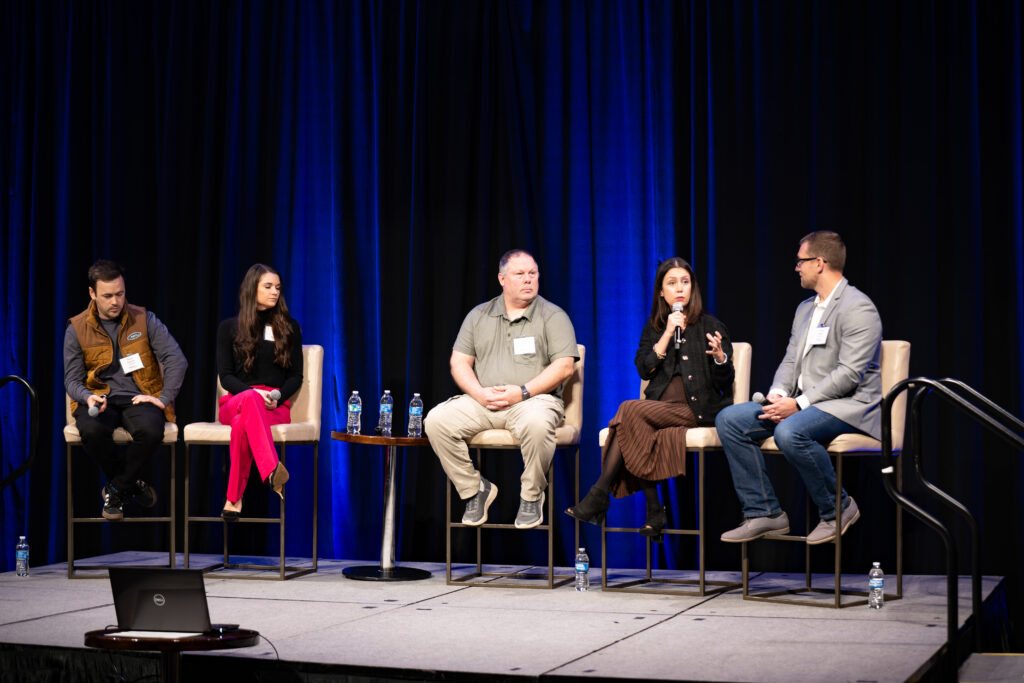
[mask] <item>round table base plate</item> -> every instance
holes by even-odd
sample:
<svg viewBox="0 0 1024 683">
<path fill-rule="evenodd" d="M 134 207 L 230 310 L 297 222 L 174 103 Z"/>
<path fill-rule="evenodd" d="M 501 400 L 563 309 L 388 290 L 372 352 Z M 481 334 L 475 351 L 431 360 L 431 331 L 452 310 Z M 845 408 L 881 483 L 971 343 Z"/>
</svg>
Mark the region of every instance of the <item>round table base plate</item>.
<svg viewBox="0 0 1024 683">
<path fill-rule="evenodd" d="M 376 565 L 374 566 L 356 566 L 344 568 L 342 573 L 347 577 L 354 580 L 373 581 L 406 581 L 427 579 L 432 575 L 429 571 L 416 568 L 397 566 L 385 571 Z"/>
</svg>

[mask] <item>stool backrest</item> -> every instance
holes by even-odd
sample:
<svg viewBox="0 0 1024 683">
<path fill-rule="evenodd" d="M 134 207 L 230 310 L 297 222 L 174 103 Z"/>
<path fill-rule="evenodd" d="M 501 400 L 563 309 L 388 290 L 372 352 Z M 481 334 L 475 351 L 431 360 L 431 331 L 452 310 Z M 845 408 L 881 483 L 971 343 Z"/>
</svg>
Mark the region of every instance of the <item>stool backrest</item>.
<svg viewBox="0 0 1024 683">
<path fill-rule="evenodd" d="M 908 341 L 900 340 L 883 340 L 881 352 L 881 380 L 883 397 L 899 382 L 909 377 L 909 362 L 911 345 Z M 894 449 L 902 450 L 904 438 L 906 410 L 906 400 L 908 392 L 904 391 L 894 402 L 892 408 L 892 445 Z"/>
<path fill-rule="evenodd" d="M 734 381 L 733 386 L 734 404 L 740 404 L 748 401 L 750 396 L 750 375 L 752 359 L 752 344 L 745 342 L 733 342 L 733 351 Z M 640 398 L 644 399 L 644 393 L 648 384 L 648 380 L 642 380 L 640 384 Z"/>
<path fill-rule="evenodd" d="M 575 362 L 573 374 L 564 382 L 562 394 L 565 412 L 564 425 L 576 427 L 582 433 L 583 391 L 585 345 L 577 344 L 579 360 Z"/>
<path fill-rule="evenodd" d="M 319 345 L 303 345 L 303 377 L 301 387 L 292 398 L 291 415 L 291 423 L 313 423 L 319 435 L 321 425 L 322 389 L 322 378 L 324 354 L 324 348 Z M 215 415 L 214 421 L 219 422 L 219 399 L 227 393 L 222 386 L 218 375 L 216 383 Z"/>
</svg>

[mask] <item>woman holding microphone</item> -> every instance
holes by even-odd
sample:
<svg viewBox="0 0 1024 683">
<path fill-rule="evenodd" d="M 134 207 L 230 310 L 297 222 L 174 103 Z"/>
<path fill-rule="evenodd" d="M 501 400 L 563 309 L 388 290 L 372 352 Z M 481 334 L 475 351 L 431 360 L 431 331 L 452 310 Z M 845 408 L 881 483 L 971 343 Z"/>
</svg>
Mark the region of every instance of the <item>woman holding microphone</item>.
<svg viewBox="0 0 1024 683">
<path fill-rule="evenodd" d="M 666 510 L 658 498 L 657 482 L 686 473 L 686 428 L 713 424 L 718 411 L 732 403 L 733 366 L 731 344 L 726 327 L 718 320 L 704 311 L 699 287 L 691 266 L 682 258 L 674 257 L 661 262 L 656 274 L 651 313 L 641 334 L 635 364 L 641 379 L 648 381 L 644 399 L 624 401 L 609 424 L 609 432 L 602 453 L 602 473 L 583 500 L 564 512 L 582 521 L 601 525 L 610 504 L 609 494 L 619 498 L 642 490 L 646 500 L 646 521 L 639 533 L 658 537 L 667 522 Z"/>
<path fill-rule="evenodd" d="M 261 480 L 283 499 L 283 487 L 290 475 L 276 453 L 270 429 L 272 425 L 290 422 L 290 399 L 301 387 L 303 367 L 301 327 L 290 315 L 283 295 L 280 275 L 271 267 L 256 263 L 247 272 L 240 286 L 238 316 L 220 322 L 217 335 L 217 365 L 220 382 L 228 394 L 220 398 L 219 422 L 231 426 L 229 479 L 222 517 L 228 521 L 238 520 L 242 507 L 242 499 L 254 460 Z"/>
</svg>

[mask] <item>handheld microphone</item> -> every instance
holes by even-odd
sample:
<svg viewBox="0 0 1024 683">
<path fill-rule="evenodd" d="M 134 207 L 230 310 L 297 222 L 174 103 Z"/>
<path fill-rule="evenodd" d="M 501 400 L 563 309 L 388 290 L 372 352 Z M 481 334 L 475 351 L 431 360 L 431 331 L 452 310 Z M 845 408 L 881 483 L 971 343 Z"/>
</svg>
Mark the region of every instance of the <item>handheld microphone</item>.
<svg viewBox="0 0 1024 683">
<path fill-rule="evenodd" d="M 759 392 L 755 392 L 750 399 L 754 402 L 760 405 L 766 405 L 768 402 L 766 397 L 763 393 Z"/>
<path fill-rule="evenodd" d="M 269 398 L 274 401 L 280 401 L 281 397 L 281 393 L 278 389 L 274 389 L 269 392 Z"/>
<path fill-rule="evenodd" d="M 88 415 L 91 417 L 97 417 L 100 412 L 100 408 L 97 405 L 93 405 L 88 408 Z M 99 398 L 104 401 L 106 400 L 106 395 L 100 395 Z"/>
<path fill-rule="evenodd" d="M 674 333 L 674 341 L 675 349 L 679 349 L 682 337 L 681 329 L 677 327 Z M 672 306 L 672 313 L 682 312 L 683 308 L 683 304 L 680 302 L 675 302 Z"/>
</svg>

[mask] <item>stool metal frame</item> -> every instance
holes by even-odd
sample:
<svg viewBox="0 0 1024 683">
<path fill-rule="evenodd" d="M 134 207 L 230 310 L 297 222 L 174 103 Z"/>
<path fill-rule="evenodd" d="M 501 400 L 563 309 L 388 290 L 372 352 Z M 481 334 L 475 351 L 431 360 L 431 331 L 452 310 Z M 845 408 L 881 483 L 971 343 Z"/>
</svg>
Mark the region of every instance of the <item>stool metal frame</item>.
<svg viewBox="0 0 1024 683">
<path fill-rule="evenodd" d="M 167 565 L 160 565 L 175 568 L 176 514 L 175 510 L 176 494 L 176 454 L 177 426 L 167 422 L 163 444 L 170 447 L 170 498 L 168 503 L 171 514 L 164 516 L 125 517 L 121 520 L 109 520 L 103 517 L 83 517 L 74 515 L 73 481 L 74 483 L 72 447 L 82 445 L 80 438 L 66 443 L 67 478 L 67 575 L 69 579 L 96 578 L 106 578 L 106 574 L 90 570 L 105 570 L 111 567 L 125 565 L 97 564 L 82 565 L 76 563 L 75 546 L 75 527 L 84 524 L 119 524 L 156 523 L 167 524 L 170 539 Z M 131 442 L 131 438 L 123 428 L 117 428 L 114 435 L 115 443 L 120 446 Z M 173 433 L 174 440 L 170 441 L 165 440 Z M 168 425 L 173 426 L 174 430 L 167 430 Z M 65 433 L 65 439 L 70 438 Z"/>
<path fill-rule="evenodd" d="M 834 545 L 834 569 L 833 586 L 829 588 L 813 586 L 810 565 L 811 546 L 806 544 L 806 538 L 811 530 L 812 508 L 810 498 L 806 497 L 806 535 L 770 535 L 763 538 L 770 540 L 805 542 L 804 585 L 800 587 L 757 591 L 750 591 L 748 542 L 741 543 L 743 599 L 820 607 L 841 608 L 866 605 L 869 593 L 865 590 L 841 588 L 842 533 L 837 533 L 834 540 L 822 545 Z M 902 557 L 903 539 L 903 528 L 902 507 L 896 506 L 895 518 L 896 536 L 896 593 L 885 593 L 886 600 L 902 599 L 903 567 Z M 843 461 L 844 456 L 869 455 L 878 456 L 873 452 L 861 453 L 832 453 L 836 460 L 836 501 L 837 519 L 842 519 L 839 513 L 841 504 Z M 817 593 L 831 595 L 832 601 L 779 597 L 787 595 L 799 596 L 808 593 Z M 899 463 L 895 468 L 897 492 L 902 490 L 902 468 Z M 856 596 L 864 599 L 843 601 L 842 596 Z"/>
<path fill-rule="evenodd" d="M 648 537 L 646 545 L 646 571 L 643 578 L 620 581 L 610 584 L 608 562 L 603 560 L 601 582 L 603 591 L 695 596 L 715 595 L 741 586 L 740 582 L 706 580 L 706 539 L 704 502 L 705 498 L 705 455 L 707 451 L 715 449 L 698 448 L 687 452 L 693 454 L 697 469 L 698 487 L 696 504 L 697 508 L 697 520 L 696 527 L 692 529 L 664 528 L 661 533 L 667 535 L 696 536 L 698 548 L 698 579 L 686 579 L 658 577 L 653 574 L 651 545 L 656 542 L 655 537 Z M 602 523 L 601 532 L 601 544 L 602 558 L 607 558 L 607 533 L 639 533 L 640 528 L 608 527 Z M 651 588 L 644 586 L 663 584 L 696 587 L 696 591 L 670 588 Z"/>
<path fill-rule="evenodd" d="M 560 575 L 554 572 L 554 489 L 553 482 L 554 460 L 546 475 L 548 481 L 545 494 L 546 522 L 527 531 L 544 531 L 547 535 L 547 573 L 496 572 L 484 571 L 482 559 L 482 529 L 515 529 L 514 524 L 486 523 L 475 527 L 452 521 L 452 487 L 450 480 L 446 480 L 446 585 L 469 585 L 483 587 L 501 587 L 551 589 L 572 582 L 576 574 Z M 475 570 L 453 578 L 452 561 L 452 531 L 456 528 L 475 528 L 476 560 Z M 579 446 L 574 444 L 574 500 L 579 498 Z M 516 578 L 520 581 L 474 581 L 482 577 Z M 579 522 L 574 519 L 574 553 L 579 544 Z M 478 464 L 482 472 L 484 462 L 482 448 L 476 448 Z M 518 450 L 518 446 L 503 448 L 488 445 L 487 449 Z M 524 581 L 527 579 L 541 579 L 544 581 Z M 555 448 L 561 450 L 567 447 Z"/>
<path fill-rule="evenodd" d="M 223 525 L 223 557 L 222 562 L 202 568 L 204 572 L 235 569 L 256 570 L 276 573 L 276 575 L 231 575 L 231 578 L 258 580 L 287 580 L 317 572 L 317 508 L 318 441 L 292 441 L 287 444 L 274 442 L 280 449 L 279 460 L 285 464 L 286 445 L 313 445 L 312 516 L 312 567 L 289 566 L 286 562 L 286 500 L 280 499 L 279 517 L 242 517 L 232 522 L 226 522 L 221 516 L 203 516 L 191 515 L 189 505 L 190 483 L 190 445 L 224 446 L 222 441 L 201 441 L 191 440 L 186 443 L 185 493 L 184 568 L 190 568 L 190 552 L 189 535 L 190 523 L 218 523 Z M 231 562 L 228 546 L 229 526 L 238 524 L 278 525 L 279 529 L 279 562 L 275 565 Z M 222 474 L 226 474 L 227 452 L 222 460 Z"/>
</svg>

